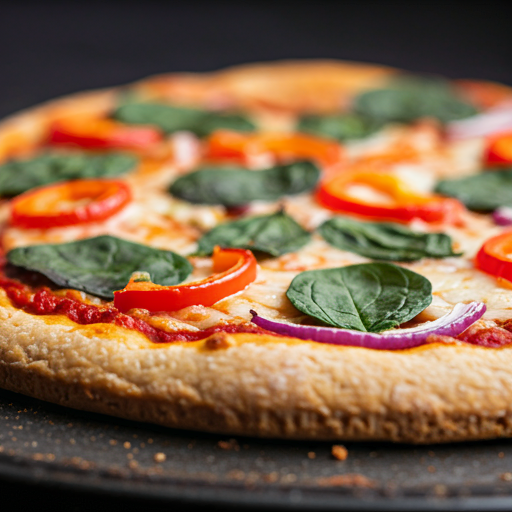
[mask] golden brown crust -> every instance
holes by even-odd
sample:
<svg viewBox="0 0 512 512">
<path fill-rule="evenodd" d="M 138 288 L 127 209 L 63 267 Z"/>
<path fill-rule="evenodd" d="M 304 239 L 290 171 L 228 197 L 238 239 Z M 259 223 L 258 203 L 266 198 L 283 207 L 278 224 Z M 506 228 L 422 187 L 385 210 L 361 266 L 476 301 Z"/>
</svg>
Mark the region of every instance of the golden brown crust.
<svg viewBox="0 0 512 512">
<path fill-rule="evenodd" d="M 0 386 L 63 405 L 167 426 L 214 432 L 302 439 L 385 440 L 421 443 L 458 441 L 512 436 L 511 378 L 512 349 L 487 349 L 466 345 L 433 344 L 420 349 L 395 352 L 329 346 L 276 337 L 247 334 L 230 335 L 218 333 L 204 341 L 186 344 L 154 345 L 141 334 L 103 323 L 82 327 L 63 317 L 37 317 L 15 309 L 4 299 L 0 301 Z M 384 82 L 397 71 L 382 67 L 326 61 L 320 62 L 250 65 L 207 75 L 179 74 L 147 79 L 134 86 L 148 97 L 166 96 L 187 103 L 294 112 L 299 110 L 328 111 L 336 108 L 356 91 Z M 103 113 L 114 105 L 116 89 L 71 96 L 14 116 L 0 125 L 0 161 L 41 141 L 48 123 L 62 115 L 82 111 Z"/>
<path fill-rule="evenodd" d="M 38 317 L 7 307 L 0 307 L 0 385 L 5 388 L 71 407 L 174 427 L 214 432 L 302 439 L 385 440 L 419 443 L 444 442 L 512 436 L 512 419 L 510 367 L 512 363 L 512 349 L 493 350 L 467 345 L 456 346 L 437 344 L 418 349 L 394 352 L 354 348 L 343 348 L 250 334 L 224 335 L 228 342 L 224 348 L 210 346 L 209 340 L 185 344 L 153 345 L 136 332 L 129 335 L 112 325 L 78 326 L 49 317 Z"/>
<path fill-rule="evenodd" d="M 188 73 L 158 76 L 147 79 L 135 85 L 137 90 L 150 97 L 165 97 L 186 103 L 209 105 L 215 107 L 234 107 L 249 110 L 269 109 L 294 112 L 301 111 L 312 111 L 321 112 L 337 110 L 356 92 L 382 84 L 399 71 L 387 67 L 360 63 L 326 60 L 284 61 L 243 65 L 209 74 L 194 74 Z"/>
</svg>

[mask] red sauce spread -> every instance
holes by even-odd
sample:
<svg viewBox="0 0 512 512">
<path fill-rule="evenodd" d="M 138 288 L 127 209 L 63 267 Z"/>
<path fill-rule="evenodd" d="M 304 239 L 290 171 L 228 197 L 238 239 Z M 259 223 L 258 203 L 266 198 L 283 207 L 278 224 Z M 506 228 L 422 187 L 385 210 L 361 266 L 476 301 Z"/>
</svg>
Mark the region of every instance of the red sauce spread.
<svg viewBox="0 0 512 512">
<path fill-rule="evenodd" d="M 143 320 L 120 312 L 114 307 L 90 305 L 71 298 L 55 295 L 47 286 L 35 290 L 16 280 L 8 278 L 0 273 L 0 287 L 4 289 L 13 305 L 29 313 L 37 315 L 64 315 L 71 320 L 82 325 L 101 323 L 109 323 L 129 329 L 136 330 L 148 337 L 154 343 L 166 343 L 178 341 L 195 341 L 206 338 L 215 332 L 238 333 L 268 333 L 263 329 L 256 326 L 244 324 L 230 324 L 214 326 L 205 330 L 192 332 L 186 331 L 167 332 L 152 326 Z"/>
</svg>

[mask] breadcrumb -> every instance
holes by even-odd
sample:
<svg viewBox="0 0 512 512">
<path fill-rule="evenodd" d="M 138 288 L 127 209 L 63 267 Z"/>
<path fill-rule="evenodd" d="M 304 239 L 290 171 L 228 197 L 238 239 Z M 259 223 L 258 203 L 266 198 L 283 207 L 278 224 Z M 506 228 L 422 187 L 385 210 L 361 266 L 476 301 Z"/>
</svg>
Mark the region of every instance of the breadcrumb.
<svg viewBox="0 0 512 512">
<path fill-rule="evenodd" d="M 342 445 L 333 445 L 332 448 L 331 452 L 332 456 L 338 460 L 343 461 L 347 459 L 348 455 L 348 450 Z"/>
<path fill-rule="evenodd" d="M 154 461 L 158 463 L 164 462 L 166 460 L 166 456 L 163 452 L 159 452 L 154 455 Z"/>
</svg>

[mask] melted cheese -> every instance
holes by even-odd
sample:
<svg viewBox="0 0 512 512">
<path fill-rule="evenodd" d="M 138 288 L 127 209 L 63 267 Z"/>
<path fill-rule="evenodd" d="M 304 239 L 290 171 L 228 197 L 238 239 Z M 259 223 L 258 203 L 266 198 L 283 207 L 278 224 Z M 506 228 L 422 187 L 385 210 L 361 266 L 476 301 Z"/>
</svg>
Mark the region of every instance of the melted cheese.
<svg viewBox="0 0 512 512">
<path fill-rule="evenodd" d="M 134 202 L 104 223 L 45 230 L 28 230 L 6 227 L 4 231 L 4 246 L 6 250 L 20 246 L 43 243 L 58 243 L 104 234 L 108 234 L 188 255 L 196 249 L 196 241 L 203 233 L 226 220 L 225 208 L 214 206 L 197 206 L 175 199 L 165 192 L 167 187 L 177 176 L 190 170 L 196 159 L 190 153 L 181 157 L 179 166 L 168 159 L 146 162 L 127 178 L 134 191 Z M 257 279 L 244 291 L 224 299 L 210 308 L 195 306 L 176 312 L 151 315 L 139 310 L 132 312 L 155 326 L 168 331 L 205 329 L 224 321 L 250 321 L 249 309 L 256 309 L 262 316 L 294 322 L 301 322 L 305 317 L 291 305 L 285 294 L 292 279 L 303 270 L 335 267 L 367 262 L 367 258 L 332 247 L 315 234 L 312 241 L 298 252 L 261 260 Z M 502 231 L 488 216 L 466 213 L 463 226 L 432 226 L 416 220 L 410 226 L 421 231 L 443 231 L 452 236 L 456 250 L 465 252 L 462 258 L 427 259 L 403 265 L 427 277 L 432 282 L 434 298 L 431 306 L 416 318 L 417 322 L 435 319 L 445 314 L 458 302 L 481 301 L 488 305 L 485 317 L 488 321 L 512 318 L 512 287 L 475 269 L 471 261 L 484 240 Z M 477 170 L 482 146 L 479 141 L 459 142 L 446 146 L 440 140 L 438 131 L 428 124 L 409 128 L 391 127 L 364 141 L 349 143 L 346 149 L 349 160 L 355 160 L 384 151 L 395 144 L 406 144 L 414 149 L 415 157 L 409 161 L 397 161 L 389 169 L 418 193 L 430 193 L 438 177 L 466 174 Z M 313 230 L 334 214 L 317 204 L 311 193 L 284 198 L 278 203 L 254 202 L 247 215 L 270 213 L 282 205 L 286 211 L 308 230 Z M 202 279 L 211 274 L 211 260 L 207 258 L 190 258 L 195 268 L 188 282 Z M 389 198 L 375 195 L 375 191 L 364 187 L 352 187 L 349 193 L 364 199 L 386 202 Z M 289 129 L 289 118 L 284 115 L 273 124 L 267 120 L 271 128 Z M 0 203 L 0 222 L 6 224 L 9 214 L 8 203 Z M 196 142 L 187 139 L 188 152 Z"/>
</svg>

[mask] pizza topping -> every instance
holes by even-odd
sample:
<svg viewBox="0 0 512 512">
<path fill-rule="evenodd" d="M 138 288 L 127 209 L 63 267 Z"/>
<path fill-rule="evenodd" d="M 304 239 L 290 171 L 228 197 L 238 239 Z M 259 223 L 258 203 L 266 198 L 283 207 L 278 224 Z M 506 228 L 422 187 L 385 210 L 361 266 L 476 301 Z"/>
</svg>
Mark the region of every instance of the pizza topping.
<svg viewBox="0 0 512 512">
<path fill-rule="evenodd" d="M 410 320 L 432 303 L 432 286 L 428 279 L 414 272 L 389 263 L 368 263 L 329 269 L 313 270 L 302 272 L 293 279 L 286 293 L 287 297 L 298 310 L 331 326 L 366 332 L 378 332 L 392 328 Z"/>
<path fill-rule="evenodd" d="M 512 225 L 512 207 L 503 206 L 498 208 L 493 212 L 492 216 L 494 221 L 498 225 L 503 226 Z"/>
<path fill-rule="evenodd" d="M 451 312 L 432 322 L 427 322 L 417 327 L 409 329 L 399 329 L 379 334 L 342 329 L 300 325 L 273 321 L 259 316 L 252 310 L 253 322 L 260 327 L 275 333 L 323 343 L 348 346 L 353 346 L 385 350 L 397 350 L 410 348 L 422 345 L 429 342 L 428 338 L 433 335 L 454 337 L 459 335 L 475 322 L 480 319 L 485 312 L 486 308 L 485 304 L 478 302 L 472 302 L 468 304 L 458 303 Z"/>
<path fill-rule="evenodd" d="M 441 233 L 426 233 L 416 232 L 400 224 L 363 222 L 345 217 L 335 217 L 322 224 L 319 228 L 319 233 L 328 243 L 340 249 L 374 259 L 398 261 L 414 261 L 425 257 L 440 258 L 462 255 L 452 251 L 452 240 L 448 235 Z"/>
<path fill-rule="evenodd" d="M 53 282 L 62 287 L 76 289 L 110 300 L 114 297 L 114 291 L 121 289 L 128 283 L 133 272 L 144 271 L 149 273 L 153 282 L 163 285 L 174 285 L 183 281 L 192 272 L 192 266 L 186 259 L 175 253 L 138 244 L 106 235 L 62 244 L 46 244 L 15 248 L 7 253 L 7 260 L 13 265 L 41 273 Z"/>
<path fill-rule="evenodd" d="M 473 105 L 464 100 L 450 84 L 444 80 L 415 77 L 403 77 L 384 89 L 374 89 L 363 93 L 355 98 L 353 107 L 355 112 L 368 118 L 374 119 L 384 123 L 394 122 L 409 123 L 421 118 L 432 117 L 444 123 L 475 115 L 477 111 Z"/>
<path fill-rule="evenodd" d="M 81 224 L 105 220 L 124 208 L 131 201 L 131 192 L 129 186 L 123 181 L 91 179 L 92 180 L 76 180 L 40 188 L 24 193 L 13 200 L 11 204 L 11 225 L 23 228 L 38 228 L 43 229 Z"/>
<path fill-rule="evenodd" d="M 510 132 L 491 138 L 488 142 L 485 152 L 485 161 L 488 165 L 497 166 L 508 166 L 512 165 L 512 134 Z M 510 123 L 509 130 L 512 126 L 512 107 L 509 113 L 510 119 Z"/>
<path fill-rule="evenodd" d="M 305 115 L 300 118 L 297 127 L 298 131 L 322 137 L 332 138 L 342 141 L 365 138 L 374 133 L 383 127 L 382 123 L 375 119 L 366 117 L 353 113 L 345 113 L 334 115 Z"/>
<path fill-rule="evenodd" d="M 170 193 L 174 196 L 192 203 L 232 206 L 240 206 L 256 200 L 270 201 L 278 199 L 286 195 L 294 195 L 312 190 L 316 185 L 320 176 L 320 172 L 316 165 L 308 161 L 298 161 L 293 163 L 256 171 L 239 168 L 204 168 L 178 178 L 170 187 Z"/>
<path fill-rule="evenodd" d="M 512 232 L 509 231 L 493 237 L 487 240 L 482 246 L 476 256 L 475 261 L 475 266 L 484 271 L 497 277 L 512 281 Z"/>
<path fill-rule="evenodd" d="M 458 140 L 471 138 L 488 136 L 512 129 L 512 106 L 509 98 L 508 102 L 502 106 L 498 106 L 484 113 L 462 120 L 450 122 L 447 126 L 447 134 L 450 139 Z"/>
<path fill-rule="evenodd" d="M 114 293 L 114 305 L 118 310 L 125 312 L 136 307 L 150 311 L 176 311 L 192 305 L 210 306 L 224 298 L 244 289 L 257 278 L 257 265 L 256 260 L 250 251 L 238 249 L 222 249 L 217 246 L 213 253 L 213 269 L 215 274 L 199 282 L 194 282 L 178 286 L 162 286 L 152 283 L 148 277 L 136 272 L 123 290 Z"/>
<path fill-rule="evenodd" d="M 286 253 L 297 251 L 309 242 L 310 234 L 305 230 L 291 217 L 282 210 L 272 214 L 261 216 L 244 218 L 219 225 L 203 236 L 198 242 L 197 255 L 211 255 L 216 245 L 224 247 L 249 249 L 253 251 L 260 251 L 276 257 Z"/>
<path fill-rule="evenodd" d="M 433 195 L 421 195 L 412 190 L 397 176 L 383 172 L 373 171 L 355 170 L 341 173 L 322 184 L 317 194 L 317 198 L 321 205 L 332 210 L 347 213 L 352 213 L 366 217 L 403 222 L 408 222 L 416 218 L 431 223 L 441 222 L 446 223 L 458 223 L 463 206 L 457 201 Z M 360 188 L 368 188 L 375 192 L 371 199 L 361 198 L 352 193 Z"/>
<path fill-rule="evenodd" d="M 236 113 L 226 113 L 181 107 L 158 103 L 133 103 L 129 102 L 118 107 L 112 114 L 113 118 L 124 123 L 131 124 L 154 125 L 167 135 L 179 131 L 189 131 L 201 137 L 206 136 L 216 130 L 222 129 L 245 132 L 255 130 L 255 125 L 243 115 Z"/>
<path fill-rule="evenodd" d="M 144 150 L 152 147 L 162 140 L 160 132 L 152 127 L 129 127 L 111 120 L 84 116 L 75 116 L 62 119 L 53 123 L 50 129 L 49 143 L 71 145 L 87 148 L 102 148 Z"/>
<path fill-rule="evenodd" d="M 138 162 L 137 158 L 131 155 L 116 153 L 110 153 L 102 155 L 72 154 L 46 153 L 29 160 L 13 160 L 0 166 L 0 196 L 15 196 L 36 187 L 47 185 L 60 181 L 89 178 L 105 178 L 116 177 L 134 169 Z"/>
<path fill-rule="evenodd" d="M 435 190 L 439 193 L 448 196 L 456 198 L 462 202 L 468 209 L 483 212 L 490 212 L 502 206 L 512 206 L 512 169 L 507 170 L 488 172 L 456 179 L 443 180 L 438 183 Z"/>
<path fill-rule="evenodd" d="M 222 130 L 211 134 L 207 142 L 206 157 L 214 160 L 218 159 L 222 160 L 229 159 L 249 163 L 262 156 L 268 154 L 272 155 L 279 161 L 294 159 L 311 159 L 325 165 L 335 164 L 340 161 L 343 153 L 340 145 L 336 142 L 297 133 L 268 133 L 246 134 Z"/>
<path fill-rule="evenodd" d="M 4 289 L 8 297 L 16 307 L 22 308 L 29 313 L 37 315 L 62 315 L 79 324 L 86 325 L 101 323 L 108 323 L 140 332 L 151 341 L 155 343 L 186 342 L 201 340 L 218 332 L 227 333 L 267 333 L 260 328 L 246 323 L 226 323 L 213 326 L 203 330 L 177 330 L 170 332 L 158 328 L 139 318 L 122 313 L 115 308 L 106 306 L 98 306 L 84 303 L 71 297 L 56 295 L 46 288 L 42 288 L 36 291 L 14 280 L 6 278 L 0 274 L 0 287 Z"/>
</svg>

